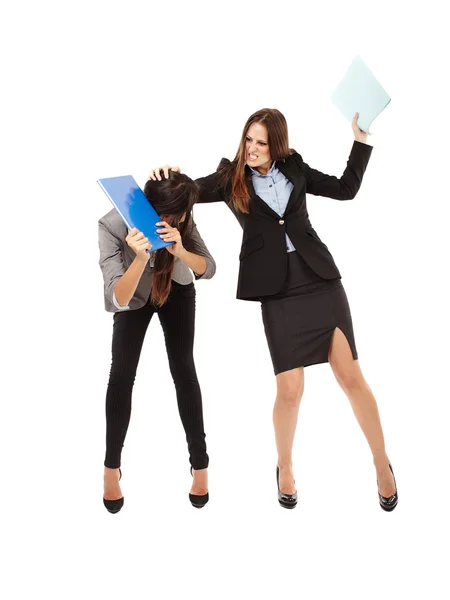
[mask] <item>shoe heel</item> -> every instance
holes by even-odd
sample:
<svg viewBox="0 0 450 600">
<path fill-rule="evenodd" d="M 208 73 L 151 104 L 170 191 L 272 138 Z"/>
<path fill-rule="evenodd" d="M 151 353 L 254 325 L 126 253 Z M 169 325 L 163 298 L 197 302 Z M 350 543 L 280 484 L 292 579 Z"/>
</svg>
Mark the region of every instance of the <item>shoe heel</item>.
<svg viewBox="0 0 450 600">
<path fill-rule="evenodd" d="M 297 491 L 293 494 L 286 494 L 281 492 L 279 486 L 279 468 L 277 465 L 276 471 L 276 475 L 278 491 L 278 501 L 280 505 L 284 508 L 289 509 L 294 509 L 297 504 L 298 500 Z"/>
<path fill-rule="evenodd" d="M 393 511 L 396 507 L 398 503 L 398 494 L 396 481 L 394 473 L 391 464 L 388 464 L 393 476 L 396 489 L 395 493 L 389 497 L 385 497 L 378 493 L 379 501 L 380 506 L 384 511 L 389 512 Z"/>
</svg>

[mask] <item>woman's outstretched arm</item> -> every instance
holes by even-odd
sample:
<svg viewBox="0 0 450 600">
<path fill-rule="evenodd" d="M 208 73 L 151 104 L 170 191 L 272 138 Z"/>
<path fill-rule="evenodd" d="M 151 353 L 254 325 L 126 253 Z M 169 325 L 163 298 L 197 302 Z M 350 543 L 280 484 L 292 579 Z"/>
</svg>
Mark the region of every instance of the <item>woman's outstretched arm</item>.
<svg viewBox="0 0 450 600">
<path fill-rule="evenodd" d="M 352 128 L 354 133 L 355 139 L 346 167 L 343 174 L 340 178 L 326 174 L 318 170 L 312 168 L 303 161 L 302 157 L 298 154 L 294 154 L 294 159 L 300 168 L 306 179 L 306 191 L 311 194 L 321 196 L 328 197 L 339 200 L 346 200 L 353 199 L 356 195 L 361 185 L 364 173 L 370 158 L 372 150 L 372 146 L 366 144 L 367 134 L 359 129 L 356 122 L 359 114 L 356 114 L 352 123 Z"/>
<path fill-rule="evenodd" d="M 198 203 L 206 203 L 224 201 L 225 199 L 223 191 L 217 189 L 217 171 L 207 176 L 195 179 L 195 182 L 199 189 L 199 196 Z M 149 174 L 149 179 L 161 181 L 163 178 L 162 172 L 167 180 L 169 176 L 169 171 L 182 172 L 179 166 L 164 165 L 151 170 Z M 223 161 L 227 159 L 222 159 Z"/>
</svg>

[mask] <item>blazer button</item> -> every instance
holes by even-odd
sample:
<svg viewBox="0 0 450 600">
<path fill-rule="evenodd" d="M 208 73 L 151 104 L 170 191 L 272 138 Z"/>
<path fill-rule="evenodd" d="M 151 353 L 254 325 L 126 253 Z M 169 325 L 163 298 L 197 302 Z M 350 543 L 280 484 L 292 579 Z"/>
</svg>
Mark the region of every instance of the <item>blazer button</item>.
<svg viewBox="0 0 450 600">
<path fill-rule="evenodd" d="M 284 224 L 284 220 L 280 219 L 282 220 L 279 220 L 279 224 L 282 225 Z"/>
</svg>

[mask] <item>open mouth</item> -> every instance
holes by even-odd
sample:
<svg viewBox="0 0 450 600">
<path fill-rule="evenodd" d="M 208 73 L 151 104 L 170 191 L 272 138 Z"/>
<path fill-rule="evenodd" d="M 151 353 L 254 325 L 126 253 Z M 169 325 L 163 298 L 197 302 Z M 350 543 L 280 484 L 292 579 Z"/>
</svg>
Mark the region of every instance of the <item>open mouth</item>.
<svg viewBox="0 0 450 600">
<path fill-rule="evenodd" d="M 258 156 L 253 154 L 249 154 L 248 156 L 249 160 L 253 161 L 257 160 Z"/>
</svg>

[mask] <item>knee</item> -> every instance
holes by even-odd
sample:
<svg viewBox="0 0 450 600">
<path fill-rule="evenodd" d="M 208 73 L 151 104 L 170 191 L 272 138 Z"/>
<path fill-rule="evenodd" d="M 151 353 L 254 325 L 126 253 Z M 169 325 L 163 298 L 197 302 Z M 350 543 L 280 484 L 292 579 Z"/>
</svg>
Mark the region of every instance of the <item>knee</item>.
<svg viewBox="0 0 450 600">
<path fill-rule="evenodd" d="M 133 386 L 137 372 L 138 360 L 134 354 L 127 355 L 121 347 L 120 352 L 114 352 L 112 357 L 109 375 L 109 385 L 116 385 L 120 384 Z"/>
<path fill-rule="evenodd" d="M 112 367 L 110 371 L 108 383 L 108 386 L 120 386 L 132 388 L 134 385 L 136 374 L 136 369 L 116 368 Z"/>
<path fill-rule="evenodd" d="M 193 358 L 189 356 L 179 357 L 176 361 L 170 361 L 170 368 L 171 372 L 175 385 L 180 384 L 182 385 L 188 383 L 197 382 L 197 376 L 196 372 L 195 365 Z"/>
<path fill-rule="evenodd" d="M 338 382 L 341 387 L 345 392 L 350 393 L 359 391 L 364 388 L 365 383 L 360 373 L 358 373 L 355 369 L 351 368 L 343 368 L 339 369 L 333 368 L 334 374 Z"/>
<path fill-rule="evenodd" d="M 297 385 L 287 385 L 279 386 L 277 393 L 277 401 L 285 406 L 292 407 L 297 407 L 300 403 L 303 392 L 303 384 L 299 386 Z"/>
</svg>

